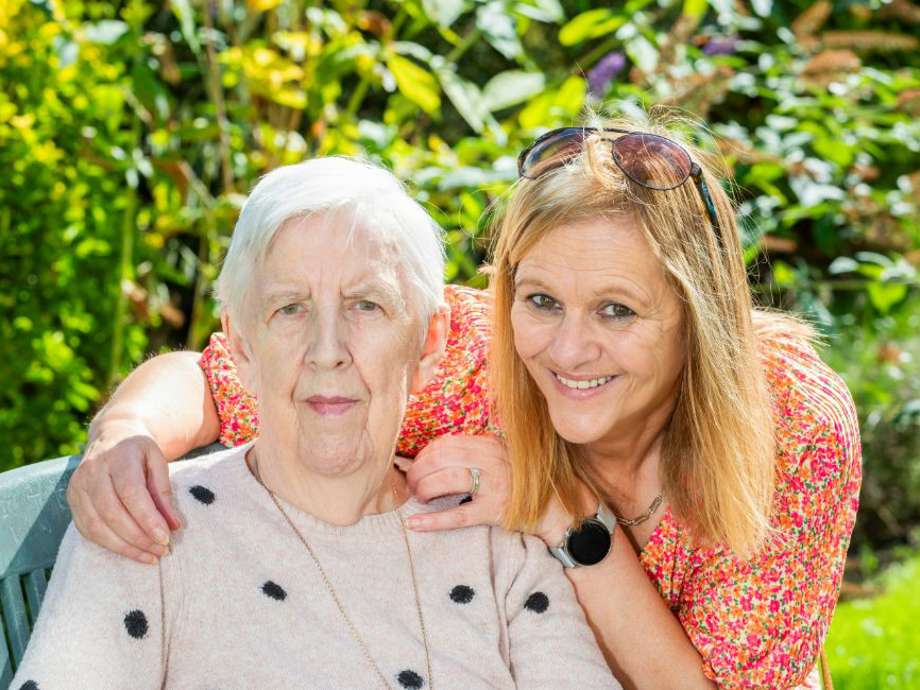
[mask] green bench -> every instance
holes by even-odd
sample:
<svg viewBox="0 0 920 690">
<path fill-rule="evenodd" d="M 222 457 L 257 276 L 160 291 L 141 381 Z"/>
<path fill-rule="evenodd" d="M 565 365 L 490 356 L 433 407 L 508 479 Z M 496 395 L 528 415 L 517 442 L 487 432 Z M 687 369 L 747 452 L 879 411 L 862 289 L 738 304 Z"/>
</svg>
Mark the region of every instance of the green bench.
<svg viewBox="0 0 920 690">
<path fill-rule="evenodd" d="M 8 687 L 22 658 L 41 605 L 60 542 L 72 518 L 66 499 L 66 487 L 81 457 L 74 455 L 40 462 L 0 473 L 0 621 L 3 633 L 0 639 L 0 689 Z M 192 457 L 223 449 L 218 443 L 192 452 L 187 457 Z"/>
<path fill-rule="evenodd" d="M 24 652 L 44 596 L 51 568 L 55 560 L 59 544 L 71 518 L 65 495 L 68 480 L 79 463 L 80 456 L 70 456 L 36 463 L 0 474 L 0 585 L 0 615 L 4 637 L 0 642 L 0 688 L 8 687 Z"/>
</svg>

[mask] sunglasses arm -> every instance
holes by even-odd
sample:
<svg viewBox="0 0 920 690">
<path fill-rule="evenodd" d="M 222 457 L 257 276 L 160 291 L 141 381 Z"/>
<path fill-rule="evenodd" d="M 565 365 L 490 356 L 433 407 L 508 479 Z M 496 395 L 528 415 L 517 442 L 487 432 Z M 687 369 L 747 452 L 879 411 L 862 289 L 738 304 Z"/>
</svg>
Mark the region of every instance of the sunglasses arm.
<svg viewBox="0 0 920 690">
<path fill-rule="evenodd" d="M 716 209 L 707 184 L 698 165 L 694 163 L 690 174 L 704 203 L 709 218 L 720 246 L 724 247 L 722 232 L 718 219 Z"/>
</svg>

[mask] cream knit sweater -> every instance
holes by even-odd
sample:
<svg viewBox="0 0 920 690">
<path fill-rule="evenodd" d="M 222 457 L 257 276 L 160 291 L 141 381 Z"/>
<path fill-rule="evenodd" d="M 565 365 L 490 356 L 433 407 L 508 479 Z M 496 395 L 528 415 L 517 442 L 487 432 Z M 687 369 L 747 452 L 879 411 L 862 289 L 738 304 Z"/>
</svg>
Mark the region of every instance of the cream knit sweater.
<svg viewBox="0 0 920 690">
<path fill-rule="evenodd" d="M 116 556 L 83 539 L 71 526 L 66 535 L 30 645 L 11 687 L 15 690 L 134 690 L 167 688 L 203 690 L 315 688 L 324 689 L 378 688 L 381 684 L 350 634 L 304 547 L 244 463 L 246 446 L 177 464 L 171 476 L 185 527 L 175 535 L 171 553 L 156 566 L 147 566 Z M 432 658 L 432 678 L 427 678 L 426 662 L 399 517 L 444 506 L 443 501 L 428 507 L 411 500 L 397 511 L 369 516 L 348 527 L 332 526 L 285 504 L 286 511 L 310 543 L 391 688 L 461 689 L 484 688 L 620 688 L 607 668 L 563 570 L 538 540 L 494 528 L 476 527 L 444 533 L 409 533 Z"/>
</svg>

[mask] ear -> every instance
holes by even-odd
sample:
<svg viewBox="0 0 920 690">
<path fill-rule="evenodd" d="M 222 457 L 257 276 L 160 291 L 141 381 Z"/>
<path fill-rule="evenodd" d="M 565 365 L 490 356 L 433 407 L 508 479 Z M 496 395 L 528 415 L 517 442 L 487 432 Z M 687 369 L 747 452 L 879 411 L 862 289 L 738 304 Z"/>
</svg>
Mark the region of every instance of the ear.
<svg viewBox="0 0 920 690">
<path fill-rule="evenodd" d="M 228 311 L 223 310 L 220 317 L 223 331 L 226 337 L 231 356 L 236 364 L 240 381 L 247 390 L 254 395 L 258 396 L 258 379 L 250 345 L 244 338 L 231 317 Z"/>
<path fill-rule="evenodd" d="M 411 394 L 419 394 L 433 378 L 445 351 L 450 324 L 450 308 L 445 306 L 433 315 L 430 320 L 417 367 L 413 375 L 411 390 Z"/>
</svg>

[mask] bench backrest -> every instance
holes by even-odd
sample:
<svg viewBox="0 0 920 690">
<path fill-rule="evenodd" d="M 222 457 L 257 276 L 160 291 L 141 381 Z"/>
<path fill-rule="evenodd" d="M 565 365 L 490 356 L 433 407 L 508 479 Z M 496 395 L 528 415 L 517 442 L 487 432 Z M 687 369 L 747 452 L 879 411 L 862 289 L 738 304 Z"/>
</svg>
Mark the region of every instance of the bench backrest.
<svg viewBox="0 0 920 690">
<path fill-rule="evenodd" d="M 36 463 L 0 474 L 0 618 L 4 635 L 0 636 L 0 688 L 6 688 L 13 679 L 14 670 L 22 658 L 45 592 L 51 567 L 54 563 L 60 542 L 71 518 L 65 495 L 68 481 L 79 462 L 79 456 L 68 456 Z"/>
</svg>

